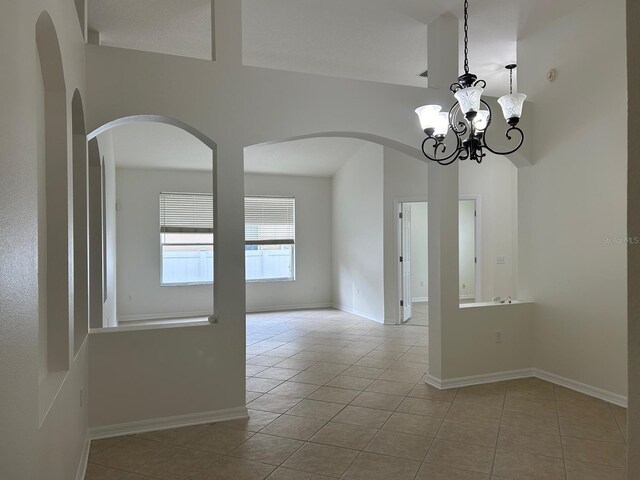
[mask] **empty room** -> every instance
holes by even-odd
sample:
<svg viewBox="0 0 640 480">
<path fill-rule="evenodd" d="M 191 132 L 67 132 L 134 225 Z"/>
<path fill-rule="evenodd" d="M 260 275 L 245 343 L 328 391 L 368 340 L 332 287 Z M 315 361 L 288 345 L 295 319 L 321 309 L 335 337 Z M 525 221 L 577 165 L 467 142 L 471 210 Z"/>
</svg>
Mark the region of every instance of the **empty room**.
<svg viewBox="0 0 640 480">
<path fill-rule="evenodd" d="M 640 53 L 640 0 L 34 0 L 0 2 L 0 167 L 0 478 L 11 480 L 633 480 L 640 478 L 640 175 Z"/>
</svg>

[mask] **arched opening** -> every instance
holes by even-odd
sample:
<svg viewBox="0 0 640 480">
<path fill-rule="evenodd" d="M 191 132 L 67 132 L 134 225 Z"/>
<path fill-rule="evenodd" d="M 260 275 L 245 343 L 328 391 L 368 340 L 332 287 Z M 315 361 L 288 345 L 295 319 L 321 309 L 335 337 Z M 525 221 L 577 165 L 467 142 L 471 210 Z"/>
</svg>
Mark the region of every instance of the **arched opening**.
<svg viewBox="0 0 640 480">
<path fill-rule="evenodd" d="M 83 37 L 85 36 L 86 12 L 86 0 L 74 0 L 76 10 L 79 22 Z"/>
<path fill-rule="evenodd" d="M 88 143 L 88 202 L 89 260 L 88 268 L 89 274 L 89 320 L 91 328 L 101 328 L 103 324 L 103 234 L 102 227 L 103 222 L 102 205 L 102 161 L 97 139 L 93 138 Z"/>
<path fill-rule="evenodd" d="M 62 60 L 58 39 L 52 19 L 47 12 L 42 12 L 36 24 L 36 42 L 43 83 L 43 115 L 41 123 L 43 130 L 43 153 L 39 159 L 39 187 L 38 211 L 39 311 L 41 342 L 41 374 L 68 370 L 70 354 L 69 345 L 69 237 L 68 233 L 69 217 L 68 204 L 67 113 L 66 90 Z"/>
<path fill-rule="evenodd" d="M 91 251 L 95 253 L 99 238 L 98 230 L 102 231 L 102 313 L 101 324 L 97 325 L 92 312 L 92 326 L 105 327 L 141 325 L 171 321 L 213 319 L 216 311 L 214 274 L 217 270 L 217 247 L 214 238 L 217 222 L 215 142 L 191 126 L 170 117 L 141 115 L 114 120 L 88 134 L 90 146 L 90 195 Z M 99 188 L 102 193 L 102 209 L 97 208 Z M 94 219 L 98 211 L 103 221 L 101 225 Z M 92 253 L 92 266 L 101 261 Z M 92 282 L 96 282 L 98 276 L 91 273 Z M 92 296 L 97 288 L 92 287 Z"/>
<path fill-rule="evenodd" d="M 74 266 L 73 271 L 74 297 L 74 354 L 78 352 L 88 333 L 89 315 L 88 270 L 88 202 L 87 187 L 88 181 L 87 158 L 87 144 L 83 104 L 80 92 L 76 89 L 73 96 L 71 108 L 72 118 L 72 145 L 73 167 L 73 249 Z"/>
</svg>

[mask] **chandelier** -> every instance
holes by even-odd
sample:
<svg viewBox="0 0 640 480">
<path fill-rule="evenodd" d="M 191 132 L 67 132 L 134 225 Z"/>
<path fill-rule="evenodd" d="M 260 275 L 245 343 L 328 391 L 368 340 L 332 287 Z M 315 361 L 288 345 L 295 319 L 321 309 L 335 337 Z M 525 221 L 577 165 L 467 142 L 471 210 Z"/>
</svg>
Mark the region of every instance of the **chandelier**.
<svg viewBox="0 0 640 480">
<path fill-rule="evenodd" d="M 509 127 L 505 134 L 508 141 L 517 141 L 517 145 L 510 151 L 498 151 L 487 145 L 486 134 L 492 122 L 492 112 L 490 107 L 481 97 L 487 83 L 469 71 L 468 50 L 468 0 L 464 0 L 464 72 L 450 88 L 457 101 L 448 112 L 441 112 L 442 107 L 438 105 L 426 105 L 416 109 L 421 126 L 427 137 L 422 144 L 422 151 L 426 158 L 442 165 L 449 165 L 458 159 L 463 160 L 471 159 L 480 164 L 488 151 L 498 155 L 507 155 L 515 152 L 523 145 L 524 134 L 518 126 L 526 95 L 521 93 L 513 93 L 513 74 L 516 64 L 510 64 L 505 67 L 510 73 L 510 93 L 499 98 L 498 102 L 502 108 L 504 117 Z M 449 155 L 444 141 L 449 129 L 456 135 L 456 147 Z M 432 154 L 427 152 L 432 147 Z"/>
</svg>

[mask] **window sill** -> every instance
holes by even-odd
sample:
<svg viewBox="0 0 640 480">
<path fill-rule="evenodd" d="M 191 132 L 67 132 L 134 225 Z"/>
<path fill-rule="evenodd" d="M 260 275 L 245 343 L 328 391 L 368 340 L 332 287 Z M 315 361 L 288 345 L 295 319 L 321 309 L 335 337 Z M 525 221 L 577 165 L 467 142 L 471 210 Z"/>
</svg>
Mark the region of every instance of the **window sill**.
<svg viewBox="0 0 640 480">
<path fill-rule="evenodd" d="M 269 279 L 259 280 L 261 279 L 255 280 L 246 280 L 247 285 L 248 284 L 254 284 L 275 283 L 286 283 L 295 282 L 295 278 L 291 279 Z"/>
<path fill-rule="evenodd" d="M 465 303 L 459 304 L 459 308 L 468 308 L 489 307 L 499 307 L 512 305 L 532 303 L 533 302 L 525 301 L 512 300 L 511 303 L 487 302 L 469 303 Z"/>
</svg>

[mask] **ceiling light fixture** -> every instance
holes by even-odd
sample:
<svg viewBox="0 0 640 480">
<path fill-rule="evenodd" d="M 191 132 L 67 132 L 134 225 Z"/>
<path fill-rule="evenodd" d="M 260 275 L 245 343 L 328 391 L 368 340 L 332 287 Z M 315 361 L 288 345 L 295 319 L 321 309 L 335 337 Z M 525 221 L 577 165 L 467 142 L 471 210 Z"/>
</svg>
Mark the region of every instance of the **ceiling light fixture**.
<svg viewBox="0 0 640 480">
<path fill-rule="evenodd" d="M 464 0 L 464 72 L 450 88 L 457 101 L 448 113 L 442 111 L 442 107 L 438 105 L 426 105 L 416 109 L 421 125 L 427 137 L 422 144 L 422 151 L 426 158 L 442 165 L 449 165 L 458 159 L 463 160 L 470 159 L 480 163 L 486 155 L 485 150 L 498 155 L 507 155 L 515 152 L 523 145 L 524 133 L 517 126 L 521 117 L 526 94 L 513 93 L 513 74 L 516 64 L 510 64 L 505 67 L 510 73 L 510 93 L 499 98 L 498 102 L 502 108 L 504 117 L 509 127 L 504 135 L 511 142 L 514 132 L 520 137 L 517 146 L 511 150 L 502 152 L 491 148 L 486 142 L 486 133 L 492 122 L 492 111 L 488 104 L 481 98 L 486 82 L 469 72 L 468 49 L 468 0 Z M 444 141 L 449 129 L 456 135 L 456 149 L 446 156 L 447 148 Z M 427 154 L 428 142 L 433 149 L 433 155 Z"/>
</svg>

